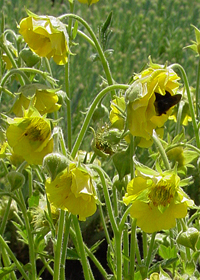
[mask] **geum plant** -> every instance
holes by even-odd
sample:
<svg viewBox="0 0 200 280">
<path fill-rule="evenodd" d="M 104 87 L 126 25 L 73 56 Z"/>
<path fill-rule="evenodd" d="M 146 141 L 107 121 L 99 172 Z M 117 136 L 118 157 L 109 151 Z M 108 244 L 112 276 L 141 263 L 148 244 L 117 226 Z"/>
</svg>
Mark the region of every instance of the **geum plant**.
<svg viewBox="0 0 200 280">
<path fill-rule="evenodd" d="M 198 160 L 200 153 L 198 99 L 198 85 L 195 96 L 189 85 L 185 71 L 180 64 L 166 65 L 154 64 L 150 58 L 147 68 L 140 73 L 133 75 L 128 84 L 119 84 L 113 79 L 106 56 L 105 43 L 100 40 L 108 37 L 112 12 L 101 27 L 99 40 L 88 23 L 74 13 L 74 2 L 70 1 L 70 13 L 56 18 L 52 16 L 37 15 L 27 10 L 28 16 L 19 22 L 19 35 L 3 26 L 0 43 L 2 60 L 0 89 L 3 99 L 7 98 L 7 105 L 12 104 L 11 108 L 1 113 L 1 159 L 0 163 L 1 185 L 1 225 L 0 230 L 1 260 L 0 279 L 41 279 L 45 269 L 54 280 L 68 279 L 69 271 L 65 269 L 66 259 L 78 259 L 81 263 L 85 280 L 94 279 L 90 259 L 97 268 L 101 279 L 200 279 L 200 274 L 198 270 L 200 245 L 199 236 L 199 208 L 187 194 L 189 185 L 193 183 L 193 179 L 187 172 L 195 165 L 198 169 Z M 87 108 L 82 125 L 74 143 L 72 137 L 71 103 L 73 98 L 69 84 L 70 57 L 78 46 L 74 42 L 77 36 L 82 36 L 97 53 L 98 60 L 102 65 L 104 80 L 104 86 Z M 28 248 L 29 260 L 26 264 L 21 263 L 9 243 L 6 226 L 11 219 L 15 233 Z M 103 230 L 103 237 L 107 243 L 107 268 L 98 259 L 94 253 L 101 245 L 101 240 L 89 245 L 83 237 L 82 230 L 85 225 L 88 236 L 92 235 L 99 230 Z M 65 83 L 61 89 L 56 82 L 59 77 L 52 77 L 51 66 L 56 63 L 64 68 Z M 191 47 L 199 53 L 199 42 L 200 32 L 196 27 L 197 47 Z M 105 95 L 110 98 L 110 109 L 103 104 Z M 96 229 L 85 222 L 96 218 Z M 14 82 L 19 86 L 18 92 L 12 92 Z M 93 138 L 88 146 L 88 130 Z M 83 26 L 86 33 L 78 30 L 78 24 Z M 81 1 L 89 5 L 98 1 Z M 67 109 L 67 119 L 63 119 L 63 113 Z M 89 129 L 95 116 L 94 128 Z M 192 134 L 186 134 L 188 125 Z M 175 71 L 181 72 L 182 80 Z M 39 258 L 43 265 L 37 266 Z M 81 150 L 82 143 L 86 150 Z M 197 74 L 197 85 L 200 78 Z"/>
</svg>

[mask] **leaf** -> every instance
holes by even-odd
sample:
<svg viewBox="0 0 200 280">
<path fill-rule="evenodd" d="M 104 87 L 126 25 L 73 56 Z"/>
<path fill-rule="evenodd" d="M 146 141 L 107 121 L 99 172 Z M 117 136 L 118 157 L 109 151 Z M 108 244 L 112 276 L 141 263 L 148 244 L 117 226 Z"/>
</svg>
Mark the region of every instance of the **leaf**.
<svg viewBox="0 0 200 280">
<path fill-rule="evenodd" d="M 78 28 L 78 21 L 75 21 L 74 27 L 73 28 L 72 35 L 73 41 L 76 37 Z"/>
<path fill-rule="evenodd" d="M 0 271 L 0 280 L 2 279 L 3 280 L 7 279 L 5 278 L 4 277 L 4 276 L 10 273 L 16 269 L 16 265 L 14 263 L 10 265 L 11 266 L 1 268 Z M 6 278 L 9 279 L 11 278 Z"/>
</svg>

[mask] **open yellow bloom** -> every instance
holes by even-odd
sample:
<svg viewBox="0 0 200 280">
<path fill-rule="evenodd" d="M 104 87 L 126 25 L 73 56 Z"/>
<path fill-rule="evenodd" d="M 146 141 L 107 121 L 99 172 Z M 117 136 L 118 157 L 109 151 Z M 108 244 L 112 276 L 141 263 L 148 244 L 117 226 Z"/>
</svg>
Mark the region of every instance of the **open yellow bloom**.
<svg viewBox="0 0 200 280">
<path fill-rule="evenodd" d="M 49 177 L 45 184 L 47 195 L 50 202 L 54 207 L 62 209 L 68 211 L 74 215 L 78 215 L 80 220 L 85 222 L 86 218 L 94 214 L 96 210 L 96 200 L 94 184 L 91 176 L 87 170 L 82 167 L 77 167 L 73 162 L 69 166 L 56 176 L 55 180 L 51 181 Z"/>
<path fill-rule="evenodd" d="M 19 33 L 23 36 L 25 41 L 33 52 L 34 52 L 41 57 L 47 57 L 49 60 L 52 56 L 55 62 L 59 65 L 63 65 L 67 63 L 68 55 L 69 51 L 68 44 L 68 37 L 66 29 L 64 24 L 58 19 L 52 16 L 39 16 L 32 13 L 28 10 L 29 17 L 22 19 L 19 25 L 20 26 Z"/>
<path fill-rule="evenodd" d="M 91 5 L 98 2 L 100 0 L 77 0 L 81 3 L 82 3 L 86 4 Z"/>
<path fill-rule="evenodd" d="M 153 130 L 157 128 L 161 128 L 167 120 L 171 112 L 171 107 L 178 103 L 180 100 L 181 95 L 175 95 L 176 92 L 179 86 L 178 82 L 179 78 L 175 72 L 169 67 L 153 64 L 150 60 L 150 67 L 147 69 L 141 72 L 141 74 L 135 76 L 135 81 L 126 92 L 127 110 L 127 116 L 130 133 L 134 136 L 140 137 L 141 139 L 139 146 L 144 147 L 148 147 L 152 144 L 151 139 L 152 134 Z"/>
<path fill-rule="evenodd" d="M 53 112 L 57 111 L 62 106 L 57 103 L 58 101 L 58 97 L 56 93 L 56 89 L 50 89 L 46 86 L 41 84 L 33 84 L 29 85 L 26 85 L 20 88 L 18 97 L 13 106 L 12 110 L 15 114 L 15 115 L 19 117 L 23 116 L 24 110 L 24 109 L 28 109 L 30 105 L 35 107 L 39 112 L 42 115 Z"/>
<path fill-rule="evenodd" d="M 34 113 L 30 116 L 26 116 L 21 118 L 8 119 L 9 126 L 6 132 L 7 141 L 10 146 L 15 154 L 22 157 L 26 161 L 30 164 L 42 164 L 44 156 L 53 151 L 53 139 L 51 136 L 51 131 L 50 122 L 46 119 L 40 116 L 39 114 Z"/>
<path fill-rule="evenodd" d="M 130 211 L 131 218 L 137 218 L 137 225 L 144 231 L 150 233 L 162 230 L 166 230 L 175 227 L 176 223 L 176 218 L 182 218 L 186 216 L 188 206 L 193 206 L 193 201 L 188 198 L 179 185 L 180 183 L 180 177 L 171 171 L 167 171 L 161 174 L 150 169 L 149 168 L 148 175 L 136 170 L 136 177 L 130 181 L 127 187 L 127 192 L 124 197 L 123 200 L 126 205 L 132 204 Z"/>
</svg>

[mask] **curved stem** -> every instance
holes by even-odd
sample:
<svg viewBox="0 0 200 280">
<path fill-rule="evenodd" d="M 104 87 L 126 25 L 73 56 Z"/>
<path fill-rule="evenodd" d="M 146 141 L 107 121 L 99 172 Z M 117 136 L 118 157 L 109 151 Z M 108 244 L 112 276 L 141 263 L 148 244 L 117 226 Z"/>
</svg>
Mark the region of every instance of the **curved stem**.
<svg viewBox="0 0 200 280">
<path fill-rule="evenodd" d="M 63 210 L 61 210 L 60 213 L 58 229 L 57 241 L 55 245 L 54 262 L 54 273 L 53 280 L 60 280 L 60 273 L 61 257 L 62 247 L 63 233 L 65 221 L 65 211 Z"/>
<path fill-rule="evenodd" d="M 0 85 L 2 88 L 6 82 L 6 81 L 11 77 L 9 76 L 16 75 L 17 73 L 18 77 L 23 77 L 27 84 L 30 84 L 30 82 L 26 75 L 23 71 L 24 70 L 16 69 L 12 69 L 7 72 L 6 73 L 2 78 Z M 23 84 L 24 86 L 24 83 Z"/>
<path fill-rule="evenodd" d="M 165 166 L 167 170 L 170 170 L 171 169 L 170 166 L 167 156 L 163 147 L 154 129 L 153 132 L 152 137 L 159 151 Z"/>
<path fill-rule="evenodd" d="M 100 44 L 95 34 L 91 28 L 88 24 L 87 22 L 77 15 L 71 14 L 65 14 L 59 17 L 60 20 L 67 17 L 69 18 L 73 18 L 80 22 L 87 30 L 89 33 L 95 45 L 97 51 L 102 63 L 102 65 L 104 69 L 107 79 L 109 85 L 112 85 L 113 83 L 113 81 L 111 73 L 108 62 L 106 59 L 106 58 Z M 112 99 L 114 95 L 115 94 L 113 89 L 112 94 Z"/>
<path fill-rule="evenodd" d="M 116 267 L 117 271 L 116 276 L 117 274 L 117 280 L 122 280 L 122 232 L 118 231 L 116 232 L 115 233 L 115 241 L 116 257 Z"/>
<path fill-rule="evenodd" d="M 178 68 L 180 71 L 182 75 L 184 82 L 187 94 L 189 104 L 190 112 L 192 120 L 194 131 L 196 139 L 197 147 L 200 148 L 199 130 L 198 127 L 195 116 L 194 106 L 193 103 L 190 91 L 189 84 L 186 73 L 183 67 L 179 64 L 174 64 L 170 66 L 172 67 L 170 68 Z"/>
<path fill-rule="evenodd" d="M 83 138 L 86 132 L 93 114 L 96 107 L 101 99 L 109 92 L 115 89 L 127 89 L 128 87 L 128 85 L 118 84 L 110 86 L 109 86 L 101 91 L 96 97 L 93 102 L 90 106 L 89 108 L 83 124 L 80 131 L 75 143 L 72 150 L 71 154 L 73 158 L 74 158 L 83 140 Z"/>
</svg>

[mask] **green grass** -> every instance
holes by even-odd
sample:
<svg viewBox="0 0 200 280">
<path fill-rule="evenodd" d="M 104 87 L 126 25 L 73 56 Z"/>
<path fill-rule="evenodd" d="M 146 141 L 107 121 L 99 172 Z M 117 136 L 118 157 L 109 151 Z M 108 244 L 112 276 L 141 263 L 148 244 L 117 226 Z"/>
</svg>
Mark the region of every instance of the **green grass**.
<svg viewBox="0 0 200 280">
<path fill-rule="evenodd" d="M 154 62 L 164 64 L 167 60 L 169 64 L 178 62 L 185 68 L 191 85 L 195 84 L 197 60 L 194 53 L 188 49 L 182 49 L 186 46 L 190 44 L 190 40 L 195 38 L 194 32 L 191 24 L 200 27 L 200 2 L 187 0 L 162 0 L 146 1 L 136 0 L 106 1 L 100 0 L 98 3 L 89 7 L 76 1 L 75 6 L 75 13 L 83 17 L 92 27 L 96 34 L 98 33 L 98 27 L 103 24 L 110 12 L 113 12 L 111 27 L 112 32 L 107 43 L 107 49 L 114 49 L 113 54 L 108 59 L 114 80 L 119 83 L 127 83 L 134 72 L 138 72 L 145 67 L 148 61 L 148 56 L 151 56 Z M 83 39 L 78 36 L 74 42 L 78 44 L 70 49 L 75 55 L 71 57 L 70 74 L 70 88 L 72 100 L 73 124 L 73 132 L 75 136 L 79 130 L 80 126 L 81 111 L 85 109 L 100 89 L 100 85 L 102 81 L 100 76 L 105 77 L 100 63 L 92 61 L 91 56 L 96 52 Z M 67 0 L 62 5 L 60 0 L 55 0 L 55 4 L 52 8 L 50 0 L 43 1 L 1 0 L 0 7 L 5 15 L 6 27 L 17 31 L 17 24 L 22 18 L 26 16 L 25 7 L 38 14 L 47 14 L 57 16 L 69 12 L 69 5 Z M 64 85 L 64 77 L 63 68 L 52 63 L 53 74 L 58 77 L 60 86 Z M 82 26 L 78 25 L 80 29 L 85 31 Z"/>
</svg>

